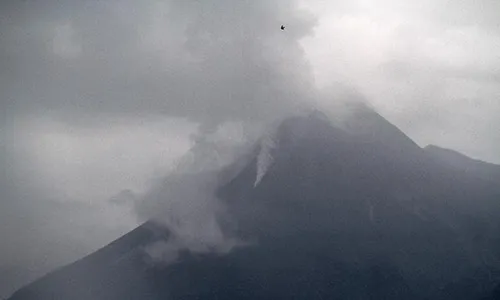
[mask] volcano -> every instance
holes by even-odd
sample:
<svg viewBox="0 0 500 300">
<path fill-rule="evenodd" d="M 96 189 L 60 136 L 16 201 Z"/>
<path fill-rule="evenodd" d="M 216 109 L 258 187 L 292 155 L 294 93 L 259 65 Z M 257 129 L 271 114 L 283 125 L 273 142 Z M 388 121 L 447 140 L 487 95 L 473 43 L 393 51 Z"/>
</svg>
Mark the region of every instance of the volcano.
<svg viewBox="0 0 500 300">
<path fill-rule="evenodd" d="M 149 221 L 103 248 L 74 263 L 54 271 L 14 293 L 10 300 L 55 299 L 386 299 L 405 299 L 474 300 L 489 296 L 500 280 L 500 166 L 474 160 L 452 151 L 433 146 L 422 148 L 377 113 L 362 104 L 354 109 L 351 117 L 336 125 L 324 114 L 317 112 L 284 120 L 273 133 L 263 137 L 242 168 L 216 190 L 217 197 L 225 205 L 231 224 L 225 233 L 243 241 L 252 241 L 225 253 L 194 253 L 187 249 L 176 249 L 176 260 L 168 264 L 158 264 L 146 252 L 148 245 L 157 243 L 170 244 L 173 234 L 168 227 Z"/>
</svg>

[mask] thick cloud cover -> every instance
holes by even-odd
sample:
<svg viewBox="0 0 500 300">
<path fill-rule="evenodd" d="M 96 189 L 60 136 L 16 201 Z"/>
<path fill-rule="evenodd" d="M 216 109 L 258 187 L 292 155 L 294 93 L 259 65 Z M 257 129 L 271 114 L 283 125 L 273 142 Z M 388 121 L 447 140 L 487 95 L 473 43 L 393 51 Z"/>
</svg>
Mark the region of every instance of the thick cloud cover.
<svg viewBox="0 0 500 300">
<path fill-rule="evenodd" d="M 1 101 L 3 160 L 1 212 L 2 216 L 2 243 L 0 267 L 9 271 L 2 293 L 7 293 L 21 283 L 93 250 L 151 216 L 155 189 L 164 190 L 161 184 L 153 184 L 153 191 L 146 192 L 148 203 L 137 207 L 138 219 L 131 211 L 134 200 L 145 192 L 150 179 L 170 171 L 177 158 L 189 149 L 191 143 L 196 146 L 179 163 L 192 169 L 208 167 L 199 161 L 208 153 L 219 150 L 204 142 L 204 136 L 222 129 L 222 135 L 230 144 L 228 150 L 253 128 L 271 121 L 296 109 L 312 88 L 311 77 L 298 40 L 311 31 L 314 18 L 300 11 L 290 2 L 247 1 L 237 2 L 203 1 L 88 2 L 72 1 L 60 2 L 8 1 L 2 3 L 0 18 Z M 228 137 L 226 128 L 232 124 L 243 127 L 242 131 Z M 285 35 L 277 29 L 284 19 L 291 28 Z M 196 211 L 184 205 L 177 213 Z M 221 152 L 216 155 L 223 161 L 229 159 Z"/>
<path fill-rule="evenodd" d="M 498 81 L 500 72 L 500 18 L 500 4 L 496 1 L 447 0 L 427 1 L 408 1 L 381 0 L 377 1 L 351 1 L 347 4 L 340 4 L 335 1 L 307 1 L 304 6 L 321 16 L 312 36 L 306 37 L 302 42 L 313 68 L 317 85 L 326 88 L 334 82 L 348 84 L 365 95 L 377 110 L 403 130 L 423 146 L 430 143 L 456 149 L 474 157 L 500 163 L 500 136 L 496 130 L 500 125 L 497 117 L 500 113 L 500 86 Z"/>
<path fill-rule="evenodd" d="M 173 1 L 167 2 L 147 1 L 140 4 L 107 2 L 58 2 L 43 5 L 27 2 L 10 9 L 3 18 L 7 28 L 2 44 L 8 45 L 1 58 L 14 73 L 8 89 L 11 95 L 5 106 L 14 112 L 28 110 L 49 110 L 60 118 L 91 117 L 113 113 L 126 114 L 136 117 L 144 114 L 159 113 L 166 116 L 182 117 L 192 121 L 208 124 L 230 120 L 274 118 L 277 112 L 291 109 L 310 87 L 311 82 L 307 66 L 297 40 L 310 32 L 313 24 L 309 15 L 300 15 L 290 1 L 241 1 L 235 2 L 207 1 Z M 276 29 L 283 18 L 292 28 L 285 34 Z"/>
<path fill-rule="evenodd" d="M 178 203 L 187 195 L 180 184 L 165 191 L 178 175 L 162 178 L 173 168 L 183 174 L 195 170 L 211 170 L 230 160 L 238 148 L 275 120 L 316 103 L 329 108 L 343 85 L 365 96 L 375 108 L 421 144 L 432 143 L 457 149 L 475 157 L 500 163 L 500 137 L 499 133 L 500 97 L 500 7 L 496 0 L 425 1 L 290 1 L 284 0 L 260 1 L 152 1 L 7 1 L 0 3 L 0 148 L 1 226 L 0 270 L 6 270 L 5 288 L 0 285 L 0 295 L 58 265 L 77 258 L 102 245 L 163 208 L 168 195 L 175 195 Z M 198 215 L 213 199 L 207 199 L 193 209 L 182 206 L 179 211 L 196 220 L 204 218 Z M 286 24 L 286 31 L 278 30 L 281 24 Z"/>
</svg>

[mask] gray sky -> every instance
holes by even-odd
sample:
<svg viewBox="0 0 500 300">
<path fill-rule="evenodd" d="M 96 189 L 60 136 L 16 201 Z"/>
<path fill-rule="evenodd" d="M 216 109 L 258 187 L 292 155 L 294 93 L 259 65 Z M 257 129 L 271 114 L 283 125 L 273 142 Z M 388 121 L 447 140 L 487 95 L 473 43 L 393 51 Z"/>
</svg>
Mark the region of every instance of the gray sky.
<svg viewBox="0 0 500 300">
<path fill-rule="evenodd" d="M 364 95 L 379 112 L 423 146 L 429 143 L 451 148 L 480 159 L 500 163 L 500 3 L 493 0 L 446 0 L 404 1 L 398 0 L 312 1 L 261 0 L 247 1 L 113 1 L 7 1 L 0 3 L 0 169 L 0 185 L 2 193 L 0 200 L 0 269 L 1 295 L 56 266 L 78 258 L 134 227 L 140 221 L 130 205 L 108 200 L 123 190 L 147 194 L 151 183 L 177 166 L 179 158 L 206 136 L 220 136 L 216 144 L 233 145 L 252 128 L 262 126 L 313 103 L 328 107 L 334 102 L 338 85 L 347 86 Z M 281 23 L 286 25 L 286 31 L 278 30 Z"/>
</svg>

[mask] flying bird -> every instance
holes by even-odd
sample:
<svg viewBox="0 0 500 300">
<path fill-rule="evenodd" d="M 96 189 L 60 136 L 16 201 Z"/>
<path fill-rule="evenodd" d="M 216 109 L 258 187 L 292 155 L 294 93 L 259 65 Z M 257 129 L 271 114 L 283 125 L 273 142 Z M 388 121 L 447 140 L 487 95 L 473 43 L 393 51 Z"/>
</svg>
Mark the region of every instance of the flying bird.
<svg viewBox="0 0 500 300">
<path fill-rule="evenodd" d="M 285 28 L 285 26 L 283 25 L 281 25 L 281 30 L 284 30 Z"/>
</svg>

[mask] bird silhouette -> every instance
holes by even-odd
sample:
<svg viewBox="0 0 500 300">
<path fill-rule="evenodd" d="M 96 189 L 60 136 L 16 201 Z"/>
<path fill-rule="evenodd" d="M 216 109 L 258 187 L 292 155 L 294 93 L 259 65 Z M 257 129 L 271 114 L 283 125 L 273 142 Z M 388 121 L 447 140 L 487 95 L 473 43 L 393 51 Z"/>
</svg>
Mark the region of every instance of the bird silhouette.
<svg viewBox="0 0 500 300">
<path fill-rule="evenodd" d="M 285 26 L 283 25 L 281 25 L 281 30 L 284 30 L 285 28 Z"/>
</svg>

